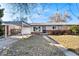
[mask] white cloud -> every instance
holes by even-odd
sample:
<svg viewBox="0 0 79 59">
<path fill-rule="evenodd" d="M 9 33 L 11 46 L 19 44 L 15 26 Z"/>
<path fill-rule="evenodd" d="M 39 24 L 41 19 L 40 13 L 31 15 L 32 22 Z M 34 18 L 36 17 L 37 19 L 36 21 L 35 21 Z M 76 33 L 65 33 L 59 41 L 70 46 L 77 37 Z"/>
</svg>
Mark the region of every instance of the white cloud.
<svg viewBox="0 0 79 59">
<path fill-rule="evenodd" d="M 45 12 L 49 12 L 51 10 L 48 8 L 43 11 Z"/>
<path fill-rule="evenodd" d="M 40 19 L 38 18 L 44 19 L 47 17 L 43 15 L 33 14 L 31 18 L 34 19 Z"/>
</svg>

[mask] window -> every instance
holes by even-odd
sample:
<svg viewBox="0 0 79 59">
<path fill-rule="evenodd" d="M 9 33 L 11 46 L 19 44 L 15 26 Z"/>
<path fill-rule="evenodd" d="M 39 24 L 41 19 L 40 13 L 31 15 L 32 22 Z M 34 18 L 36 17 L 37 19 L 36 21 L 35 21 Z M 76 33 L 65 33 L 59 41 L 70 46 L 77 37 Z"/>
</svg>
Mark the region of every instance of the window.
<svg viewBox="0 0 79 59">
<path fill-rule="evenodd" d="M 51 27 L 54 29 L 56 29 L 56 26 Z"/>
<path fill-rule="evenodd" d="M 34 28 L 33 26 L 33 31 L 41 31 L 41 27 L 39 26 L 35 26 Z"/>
</svg>

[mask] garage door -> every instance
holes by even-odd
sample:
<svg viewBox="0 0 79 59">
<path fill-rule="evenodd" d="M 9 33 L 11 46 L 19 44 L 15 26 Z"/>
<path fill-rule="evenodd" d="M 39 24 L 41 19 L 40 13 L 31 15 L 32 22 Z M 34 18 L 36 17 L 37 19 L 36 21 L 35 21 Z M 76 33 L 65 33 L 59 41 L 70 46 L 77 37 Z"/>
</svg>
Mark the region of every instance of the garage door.
<svg viewBox="0 0 79 59">
<path fill-rule="evenodd" d="M 22 34 L 31 34 L 31 28 L 29 27 L 24 28 L 22 30 Z"/>
</svg>

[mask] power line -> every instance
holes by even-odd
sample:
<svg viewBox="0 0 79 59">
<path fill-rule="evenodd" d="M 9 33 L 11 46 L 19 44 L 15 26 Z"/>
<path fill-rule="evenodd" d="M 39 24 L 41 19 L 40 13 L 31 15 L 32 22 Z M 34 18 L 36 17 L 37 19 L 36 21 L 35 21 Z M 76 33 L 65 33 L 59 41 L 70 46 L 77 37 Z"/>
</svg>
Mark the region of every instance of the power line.
<svg viewBox="0 0 79 59">
<path fill-rule="evenodd" d="M 67 5 L 67 4 L 68 3 L 64 4 L 65 5 L 59 8 L 57 4 L 56 5 L 56 10 L 59 11 L 65 9 Z"/>
<path fill-rule="evenodd" d="M 77 3 L 76 2 L 76 6 L 79 12 L 79 8 Z"/>
<path fill-rule="evenodd" d="M 76 14 L 75 15 L 71 9 L 71 5 L 69 3 L 68 6 L 69 10 L 67 11 L 70 11 L 72 15 L 78 19 L 78 16 Z"/>
</svg>

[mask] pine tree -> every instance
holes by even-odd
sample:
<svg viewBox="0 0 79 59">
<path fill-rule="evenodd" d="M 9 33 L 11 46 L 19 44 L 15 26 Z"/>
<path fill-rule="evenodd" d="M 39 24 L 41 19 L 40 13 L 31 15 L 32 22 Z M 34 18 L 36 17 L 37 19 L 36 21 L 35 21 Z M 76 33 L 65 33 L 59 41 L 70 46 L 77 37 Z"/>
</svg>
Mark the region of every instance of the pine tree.
<svg viewBox="0 0 79 59">
<path fill-rule="evenodd" d="M 3 30 L 2 21 L 1 17 L 2 18 L 4 14 L 3 13 L 4 9 L 0 9 L 0 36 L 3 35 Z"/>
</svg>

